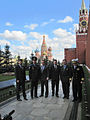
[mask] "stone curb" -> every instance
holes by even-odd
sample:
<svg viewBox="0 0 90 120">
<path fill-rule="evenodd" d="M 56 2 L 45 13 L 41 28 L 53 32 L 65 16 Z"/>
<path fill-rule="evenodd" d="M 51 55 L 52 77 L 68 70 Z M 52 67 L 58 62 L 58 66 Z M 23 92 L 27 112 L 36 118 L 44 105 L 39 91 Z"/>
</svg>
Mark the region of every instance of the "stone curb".
<svg viewBox="0 0 90 120">
<path fill-rule="evenodd" d="M 68 106 L 65 116 L 63 120 L 69 120 L 70 118 L 71 113 L 73 105 L 73 102 L 70 101 L 68 105 Z"/>
</svg>

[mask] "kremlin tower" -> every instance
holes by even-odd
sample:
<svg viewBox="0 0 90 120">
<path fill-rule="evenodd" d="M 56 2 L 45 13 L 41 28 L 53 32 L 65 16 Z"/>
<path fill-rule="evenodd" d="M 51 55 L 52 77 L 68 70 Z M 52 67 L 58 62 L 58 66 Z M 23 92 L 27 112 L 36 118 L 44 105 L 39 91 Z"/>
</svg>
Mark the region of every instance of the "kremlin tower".
<svg viewBox="0 0 90 120">
<path fill-rule="evenodd" d="M 87 38 L 88 24 L 88 11 L 85 6 L 84 0 L 82 0 L 82 4 L 81 8 L 79 12 L 79 29 L 76 33 L 76 56 L 78 59 L 80 64 L 81 63 L 85 63 L 86 51 L 86 46 Z"/>
<path fill-rule="evenodd" d="M 79 28 L 76 32 L 76 48 L 68 48 L 70 49 L 65 48 L 64 53 L 65 51 L 65 60 L 66 58 L 69 63 L 72 59 L 74 59 L 78 58 L 79 63 L 85 64 L 86 62 L 86 54 L 87 40 L 88 25 L 88 10 L 86 8 L 84 0 L 82 0 L 81 10 L 80 8 L 79 13 Z"/>
</svg>

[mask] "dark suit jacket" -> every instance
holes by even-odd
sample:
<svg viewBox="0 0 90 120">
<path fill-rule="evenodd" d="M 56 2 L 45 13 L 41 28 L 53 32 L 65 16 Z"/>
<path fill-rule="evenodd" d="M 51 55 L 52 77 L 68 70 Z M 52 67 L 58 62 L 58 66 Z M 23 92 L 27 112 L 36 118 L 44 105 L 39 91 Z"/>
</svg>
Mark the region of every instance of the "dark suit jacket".
<svg viewBox="0 0 90 120">
<path fill-rule="evenodd" d="M 82 80 L 83 77 L 84 79 L 84 74 L 82 66 L 77 66 L 74 70 L 74 66 L 72 69 L 72 73 L 73 81 L 76 82 L 81 82 Z"/>
<path fill-rule="evenodd" d="M 42 72 L 42 70 L 40 65 L 40 79 L 44 81 L 45 79 L 46 81 L 47 76 L 49 79 L 49 70 L 48 66 L 45 66 L 44 70 Z"/>
<path fill-rule="evenodd" d="M 61 81 L 64 82 L 68 80 L 66 79 L 70 80 L 68 79 L 72 77 L 71 69 L 67 64 L 65 70 L 63 64 L 60 69 L 60 73 Z"/>
<path fill-rule="evenodd" d="M 35 82 L 37 81 L 37 83 L 40 78 L 40 66 L 37 64 L 34 66 L 32 63 L 29 68 L 29 76 L 31 83 L 32 81 Z"/>
<path fill-rule="evenodd" d="M 20 67 L 18 64 L 15 69 L 16 80 L 19 80 L 20 81 L 20 85 L 21 84 L 25 83 L 26 77 L 25 71 L 25 67 L 24 66 Z"/>
<path fill-rule="evenodd" d="M 51 68 L 51 79 L 56 81 L 59 80 L 60 74 L 60 66 L 57 65 L 57 68 L 54 68 L 54 64 Z"/>
</svg>

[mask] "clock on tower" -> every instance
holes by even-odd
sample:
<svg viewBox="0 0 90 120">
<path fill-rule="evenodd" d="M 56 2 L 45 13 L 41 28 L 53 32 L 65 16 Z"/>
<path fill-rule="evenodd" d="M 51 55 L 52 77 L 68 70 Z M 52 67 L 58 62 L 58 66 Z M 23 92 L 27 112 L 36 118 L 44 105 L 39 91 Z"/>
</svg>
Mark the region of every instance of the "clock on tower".
<svg viewBox="0 0 90 120">
<path fill-rule="evenodd" d="M 84 0 L 82 0 L 82 4 L 81 8 L 79 12 L 79 31 L 77 32 L 82 33 L 87 33 L 88 27 L 88 11 L 85 6 Z"/>
<path fill-rule="evenodd" d="M 81 26 L 84 27 L 88 26 L 87 25 L 87 21 L 86 20 L 82 20 L 81 22 Z"/>
</svg>

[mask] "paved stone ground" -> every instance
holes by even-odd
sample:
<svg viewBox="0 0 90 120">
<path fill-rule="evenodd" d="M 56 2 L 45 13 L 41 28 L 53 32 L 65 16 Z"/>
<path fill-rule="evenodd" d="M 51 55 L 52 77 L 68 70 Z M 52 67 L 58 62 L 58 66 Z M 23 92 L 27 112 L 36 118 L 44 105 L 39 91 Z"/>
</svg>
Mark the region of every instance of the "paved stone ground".
<svg viewBox="0 0 90 120">
<path fill-rule="evenodd" d="M 7 114 L 14 109 L 15 111 L 15 113 L 11 116 L 13 116 L 13 120 L 63 120 L 65 116 L 65 114 L 67 110 L 68 106 L 71 101 L 72 97 L 72 90 L 71 90 L 72 88 L 70 87 L 70 98 L 69 100 L 65 99 L 63 99 L 63 96 L 61 84 L 60 82 L 59 97 L 58 99 L 56 96 L 52 97 L 51 94 L 51 82 L 49 82 L 49 97 L 47 98 L 43 97 L 35 98 L 32 100 L 30 96 L 30 92 L 28 90 L 27 95 L 28 101 L 23 100 L 22 96 L 21 99 L 24 101 L 17 101 L 15 100 L 11 102 L 6 104 L 0 108 L 0 112 L 2 115 L 2 116 L 6 114 Z M 40 91 L 41 89 L 39 85 L 38 90 L 38 96 L 40 95 Z"/>
</svg>

